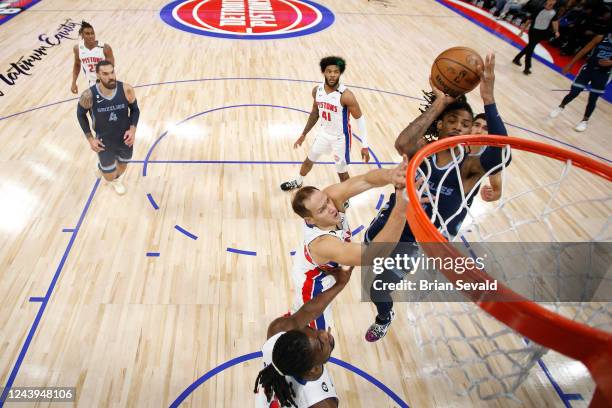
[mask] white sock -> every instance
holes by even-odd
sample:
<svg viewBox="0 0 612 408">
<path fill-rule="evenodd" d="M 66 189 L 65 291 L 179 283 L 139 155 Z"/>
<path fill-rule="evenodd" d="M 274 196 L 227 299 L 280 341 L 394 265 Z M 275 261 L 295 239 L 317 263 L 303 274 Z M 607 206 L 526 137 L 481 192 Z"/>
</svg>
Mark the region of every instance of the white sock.
<svg viewBox="0 0 612 408">
<path fill-rule="evenodd" d="M 295 179 L 296 180 L 298 184 L 302 184 L 303 182 L 303 178 L 299 173 Z"/>
</svg>

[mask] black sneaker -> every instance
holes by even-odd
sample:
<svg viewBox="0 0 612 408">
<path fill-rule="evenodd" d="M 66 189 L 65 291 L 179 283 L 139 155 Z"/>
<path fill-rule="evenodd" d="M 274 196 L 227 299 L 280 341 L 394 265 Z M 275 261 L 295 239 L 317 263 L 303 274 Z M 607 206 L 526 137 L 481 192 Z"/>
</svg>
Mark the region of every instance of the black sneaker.
<svg viewBox="0 0 612 408">
<path fill-rule="evenodd" d="M 527 69 L 523 71 L 523 74 L 526 75 L 530 75 L 532 73 L 531 70 Z"/>
<path fill-rule="evenodd" d="M 297 180 L 292 180 L 282 183 L 280 186 L 281 190 L 285 191 L 289 191 L 294 189 L 299 188 L 302 186 L 302 183 L 298 183 Z"/>
<path fill-rule="evenodd" d="M 522 66 L 521 61 L 519 59 L 515 58 L 512 60 L 513 64 L 514 64 L 518 66 Z"/>
<path fill-rule="evenodd" d="M 350 206 L 350 201 L 348 200 L 343 203 L 344 210 L 347 210 Z"/>
<path fill-rule="evenodd" d="M 365 337 L 366 341 L 371 342 L 375 342 L 379 340 L 385 336 L 395 316 L 395 312 L 391 309 L 389 317 L 386 323 L 379 323 L 376 321 L 370 326 L 366 333 Z"/>
</svg>

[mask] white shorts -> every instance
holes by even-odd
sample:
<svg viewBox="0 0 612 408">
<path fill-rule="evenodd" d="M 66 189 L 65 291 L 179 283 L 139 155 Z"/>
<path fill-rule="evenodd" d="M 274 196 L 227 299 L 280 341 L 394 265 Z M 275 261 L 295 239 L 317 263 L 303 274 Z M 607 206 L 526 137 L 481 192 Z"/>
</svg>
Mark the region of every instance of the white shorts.
<svg viewBox="0 0 612 408">
<path fill-rule="evenodd" d="M 340 135 L 330 134 L 324 131 L 319 131 L 312 145 L 308 154 L 308 160 L 315 162 L 323 154 L 331 154 L 334 160 L 337 173 L 343 173 L 347 172 L 350 161 L 350 148 L 351 142 L 350 138 L 343 134 Z"/>
<path fill-rule="evenodd" d="M 316 296 L 332 287 L 335 283 L 335 278 L 317 269 L 302 273 L 293 270 L 292 273 L 294 282 L 295 294 L 295 299 L 292 313 L 294 313 L 307 302 Z M 310 327 L 319 330 L 324 330 L 333 325 L 331 303 L 324 311 L 322 315 L 317 318 L 310 323 Z"/>
</svg>

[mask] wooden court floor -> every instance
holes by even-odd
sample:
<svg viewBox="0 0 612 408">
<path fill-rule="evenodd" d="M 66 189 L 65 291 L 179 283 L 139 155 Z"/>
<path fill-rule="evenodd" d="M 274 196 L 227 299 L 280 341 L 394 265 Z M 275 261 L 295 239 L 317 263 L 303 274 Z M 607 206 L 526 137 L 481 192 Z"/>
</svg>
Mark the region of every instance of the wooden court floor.
<svg viewBox="0 0 612 408">
<path fill-rule="evenodd" d="M 193 35 L 168 26 L 158 17 L 165 0 L 95 1 L 44 0 L 0 27 L 0 73 L 38 46 L 40 34 L 54 35 L 62 22 L 86 20 L 94 26 L 98 39 L 113 46 L 118 79 L 135 86 L 141 112 L 132 164 L 128 168 L 125 181 L 128 193 L 120 198 L 96 177 L 96 157 L 84 140 L 76 119 L 76 96 L 69 92 L 76 30 L 41 58 L 27 76 L 22 74 L 11 87 L 1 83 L 0 114 L 0 386 L 76 386 L 78 407 L 167 407 L 202 375 L 225 362 L 261 350 L 268 323 L 292 305 L 291 254 L 301 243 L 301 224 L 278 185 L 297 172 L 317 129 L 310 133 L 302 149 L 291 148 L 307 120 L 313 86 L 321 80 L 317 61 L 328 54 L 340 54 L 349 64 L 342 80 L 355 92 L 368 123 L 370 147 L 381 164 L 399 161 L 393 145 L 396 135 L 419 114 L 421 90 L 426 89 L 431 62 L 440 51 L 458 44 L 497 54 L 496 95 L 498 107 L 511 135 L 556 144 L 610 163 L 611 104 L 600 100 L 586 133 L 573 132 L 586 104 L 586 95 L 579 96 L 555 122 L 546 117 L 569 86 L 569 80 L 536 61 L 533 75 L 525 77 L 510 63 L 516 49 L 432 0 L 370 2 L 359 0 L 319 1 L 336 14 L 333 26 L 312 35 L 279 40 L 245 41 Z M 581 393 L 583 400 L 571 401 L 571 407 L 586 407 L 594 388 L 583 365 L 551 353 L 544 358 L 549 374 L 536 365 L 514 399 L 483 402 L 473 395 L 459 396 L 430 371 L 435 362 L 419 347 L 409 315 L 410 305 L 398 305 L 398 316 L 386 338 L 372 345 L 362 339 L 375 314 L 373 305 L 360 301 L 359 279 L 354 279 L 334 303 L 336 349 L 333 355 L 376 378 L 410 407 L 550 407 L 565 406 L 556 388 L 567 394 Z M 236 407 L 253 405 L 252 387 L 262 361 L 254 358 L 227 368 L 194 389 L 182 407 Z M 330 369 L 344 407 L 394 407 L 402 405 L 356 372 L 333 364 Z M 353 199 L 348 213 L 353 230 L 370 223 L 381 194 L 389 195 L 388 188 L 367 192 Z M 550 175 L 545 163 L 520 161 L 520 154 L 514 161 L 508 186 Z M 336 181 L 333 165 L 320 164 L 305 178 L 307 183 L 323 187 Z M 609 218 L 609 205 L 598 212 L 564 220 L 568 228 Z M 610 185 L 577 181 L 574 190 L 577 195 L 610 194 Z M 377 165 L 356 163 L 349 171 L 358 175 Z M 477 90 L 468 97 L 477 113 L 483 109 Z M 80 75 L 79 92 L 87 86 Z M 74 406 L 55 403 L 35 406 Z"/>
</svg>

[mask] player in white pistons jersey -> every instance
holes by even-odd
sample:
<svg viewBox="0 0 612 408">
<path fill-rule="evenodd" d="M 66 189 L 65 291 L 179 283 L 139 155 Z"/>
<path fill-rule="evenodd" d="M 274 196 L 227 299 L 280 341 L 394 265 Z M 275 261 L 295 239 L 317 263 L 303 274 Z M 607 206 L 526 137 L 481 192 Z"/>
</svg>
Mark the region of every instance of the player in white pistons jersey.
<svg viewBox="0 0 612 408">
<path fill-rule="evenodd" d="M 333 158 L 337 172 L 341 181 L 349 179 L 348 168 L 352 136 L 350 117 L 354 117 L 358 132 L 362 142 L 361 157 L 366 162 L 370 160 L 367 140 L 367 129 L 365 125 L 365 120 L 354 94 L 340 82 L 340 78 L 346 67 L 346 62 L 340 57 L 331 56 L 324 58 L 320 62 L 320 67 L 324 77 L 324 82 L 312 89 L 313 106 L 307 123 L 301 135 L 294 144 L 294 148 L 301 146 L 305 139 L 307 134 L 320 119 L 320 129 L 306 158 L 303 162 L 298 175 L 293 179 L 281 184 L 281 189 L 286 191 L 301 187 L 305 176 L 310 172 L 315 161 L 323 154 L 331 154 Z"/>
<path fill-rule="evenodd" d="M 309 327 L 308 323 L 322 312 L 350 280 L 352 268 L 337 268 L 329 272 L 335 276 L 335 284 L 324 293 L 305 304 L 293 314 L 277 318 L 268 326 L 267 340 L 262 348 L 264 367 L 257 376 L 254 391 L 257 395 L 256 408 L 278 408 L 288 406 L 300 408 L 336 408 L 339 404 L 339 399 L 329 372 L 325 365 L 329 359 L 335 346 L 335 341 L 329 330 L 315 330 Z"/>
<path fill-rule="evenodd" d="M 74 56 L 74 60 L 71 89 L 71 93 L 78 94 L 78 87 L 76 82 L 80 71 L 82 71 L 86 80 L 88 81 L 88 87 L 95 85 L 97 80 L 96 66 L 100 61 L 105 60 L 109 61 L 114 66 L 115 62 L 113 53 L 110 45 L 98 42 L 95 36 L 95 32 L 93 28 L 88 22 L 82 21 L 79 33 L 83 40 L 73 47 Z"/>
<path fill-rule="evenodd" d="M 329 275 L 329 271 L 338 266 L 357 266 L 362 264 L 361 244 L 351 242 L 351 232 L 343 205 L 348 199 L 370 189 L 391 184 L 400 189 L 405 188 L 405 175 L 407 164 L 407 157 L 396 169 L 377 169 L 320 190 L 315 187 L 307 186 L 298 190 L 292 200 L 292 207 L 295 213 L 304 219 L 304 236 L 302 246 L 296 251 L 292 274 L 296 291 L 294 308 L 299 307 L 329 289 L 334 284 L 334 277 Z M 405 199 L 400 199 L 401 203 L 398 209 L 393 210 L 385 227 L 376 238 L 375 242 L 395 243 L 399 240 L 405 221 Z M 311 322 L 311 328 L 324 329 L 330 326 L 331 311 L 329 308 Z"/>
</svg>

